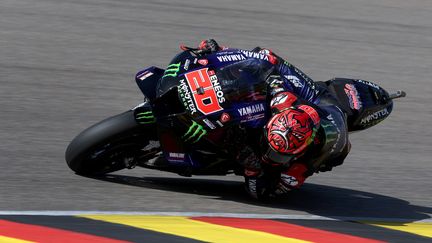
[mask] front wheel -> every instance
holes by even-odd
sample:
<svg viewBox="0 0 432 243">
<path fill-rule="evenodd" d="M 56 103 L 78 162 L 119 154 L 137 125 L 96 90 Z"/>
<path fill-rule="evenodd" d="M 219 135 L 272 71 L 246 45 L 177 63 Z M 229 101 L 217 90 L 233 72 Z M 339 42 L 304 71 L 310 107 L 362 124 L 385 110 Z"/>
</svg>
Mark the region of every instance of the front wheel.
<svg viewBox="0 0 432 243">
<path fill-rule="evenodd" d="M 154 136 L 155 129 L 151 127 L 153 125 L 141 125 L 136 122 L 134 115 L 134 111 L 128 111 L 106 119 L 88 128 L 75 137 L 69 145 L 65 153 L 65 158 L 69 168 L 78 174 L 85 175 L 99 175 L 123 169 L 132 165 L 144 147 L 148 144 L 150 139 Z"/>
</svg>

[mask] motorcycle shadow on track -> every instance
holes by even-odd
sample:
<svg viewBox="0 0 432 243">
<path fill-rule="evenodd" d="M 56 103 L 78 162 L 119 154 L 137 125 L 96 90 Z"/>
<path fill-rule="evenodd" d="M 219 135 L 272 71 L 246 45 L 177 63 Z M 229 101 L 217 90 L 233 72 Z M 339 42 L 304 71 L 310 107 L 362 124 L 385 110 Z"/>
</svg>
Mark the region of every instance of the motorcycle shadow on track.
<svg viewBox="0 0 432 243">
<path fill-rule="evenodd" d="M 323 185 L 313 184 L 306 183 L 300 190 L 293 191 L 288 195 L 282 198 L 276 198 L 263 202 L 251 199 L 246 193 L 243 188 L 243 182 L 235 181 L 194 178 L 139 177 L 112 174 L 108 174 L 104 176 L 89 178 L 115 183 L 139 187 L 208 196 L 215 197 L 216 200 L 225 200 L 243 203 L 257 206 L 302 211 L 312 214 L 327 217 L 345 220 L 356 218 L 375 219 L 414 221 L 432 218 L 427 214 L 432 214 L 432 208 L 428 207 L 412 205 L 407 201 L 392 197 L 366 192 Z"/>
</svg>

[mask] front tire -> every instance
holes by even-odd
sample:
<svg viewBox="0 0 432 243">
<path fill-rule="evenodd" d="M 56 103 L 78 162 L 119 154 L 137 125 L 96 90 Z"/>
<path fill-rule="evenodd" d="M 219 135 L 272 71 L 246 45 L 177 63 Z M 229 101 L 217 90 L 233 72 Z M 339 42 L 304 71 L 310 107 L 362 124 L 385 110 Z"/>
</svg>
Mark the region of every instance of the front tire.
<svg viewBox="0 0 432 243">
<path fill-rule="evenodd" d="M 75 137 L 69 145 L 65 153 L 65 158 L 68 165 L 75 173 L 82 175 L 100 175 L 126 168 L 128 164 L 138 155 L 142 148 L 146 146 L 155 130 L 137 123 L 134 116 L 134 111 L 128 111 L 106 119 L 88 128 Z"/>
</svg>

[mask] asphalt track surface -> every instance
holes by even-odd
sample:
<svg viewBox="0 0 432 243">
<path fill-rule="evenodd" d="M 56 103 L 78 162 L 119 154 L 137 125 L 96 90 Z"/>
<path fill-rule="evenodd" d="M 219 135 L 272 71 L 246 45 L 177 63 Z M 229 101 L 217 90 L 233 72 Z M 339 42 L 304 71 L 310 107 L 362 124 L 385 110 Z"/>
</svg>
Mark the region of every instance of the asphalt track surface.
<svg viewBox="0 0 432 243">
<path fill-rule="evenodd" d="M 180 1 L 48 0 L 0 0 L 0 210 L 87 210 L 110 211 L 235 213 L 253 213 L 295 215 L 314 215 L 337 218 L 368 218 L 421 220 L 429 219 L 432 212 L 432 128 L 432 95 L 432 2 L 427 0 L 378 0 L 278 1 L 274 0 L 214 1 L 184 0 Z M 133 80 L 134 74 L 142 68 L 152 65 L 164 67 L 178 50 L 178 43 L 193 45 L 210 36 L 223 44 L 246 49 L 260 46 L 269 47 L 318 81 L 337 77 L 360 78 L 376 82 L 389 90 L 405 90 L 408 95 L 405 99 L 397 100 L 391 117 L 376 127 L 351 135 L 353 148 L 344 165 L 329 173 L 323 173 L 313 176 L 304 187 L 287 198 L 268 203 L 253 202 L 243 191 L 242 178 L 233 176 L 184 178 L 176 175 L 138 168 L 119 172 L 104 179 L 94 179 L 77 176 L 68 169 L 64 160 L 64 151 L 71 139 L 85 128 L 98 121 L 131 108 L 140 102 L 142 97 Z"/>
</svg>

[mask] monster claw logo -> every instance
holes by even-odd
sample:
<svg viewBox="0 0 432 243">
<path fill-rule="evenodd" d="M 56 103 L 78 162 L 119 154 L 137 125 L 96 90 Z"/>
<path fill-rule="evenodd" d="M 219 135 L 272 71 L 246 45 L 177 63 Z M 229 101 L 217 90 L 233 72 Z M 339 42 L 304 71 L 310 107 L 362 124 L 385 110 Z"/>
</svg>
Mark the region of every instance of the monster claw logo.
<svg viewBox="0 0 432 243">
<path fill-rule="evenodd" d="M 186 140 L 183 141 L 189 141 L 196 137 L 196 139 L 191 143 L 195 143 L 198 142 L 201 138 L 203 136 L 207 134 L 207 131 L 200 125 L 194 121 L 193 122 L 191 126 L 190 126 L 188 130 L 182 137 L 182 138 Z"/>
<path fill-rule="evenodd" d="M 146 124 L 155 123 L 156 121 L 156 120 L 151 111 L 147 111 L 145 112 L 141 112 L 136 114 L 136 119 L 138 123 L 142 124 Z"/>
<path fill-rule="evenodd" d="M 178 72 L 179 72 L 180 68 L 180 66 L 181 62 L 174 64 L 170 64 L 165 71 L 163 76 L 162 77 L 162 78 L 167 77 L 176 77 Z"/>
</svg>

